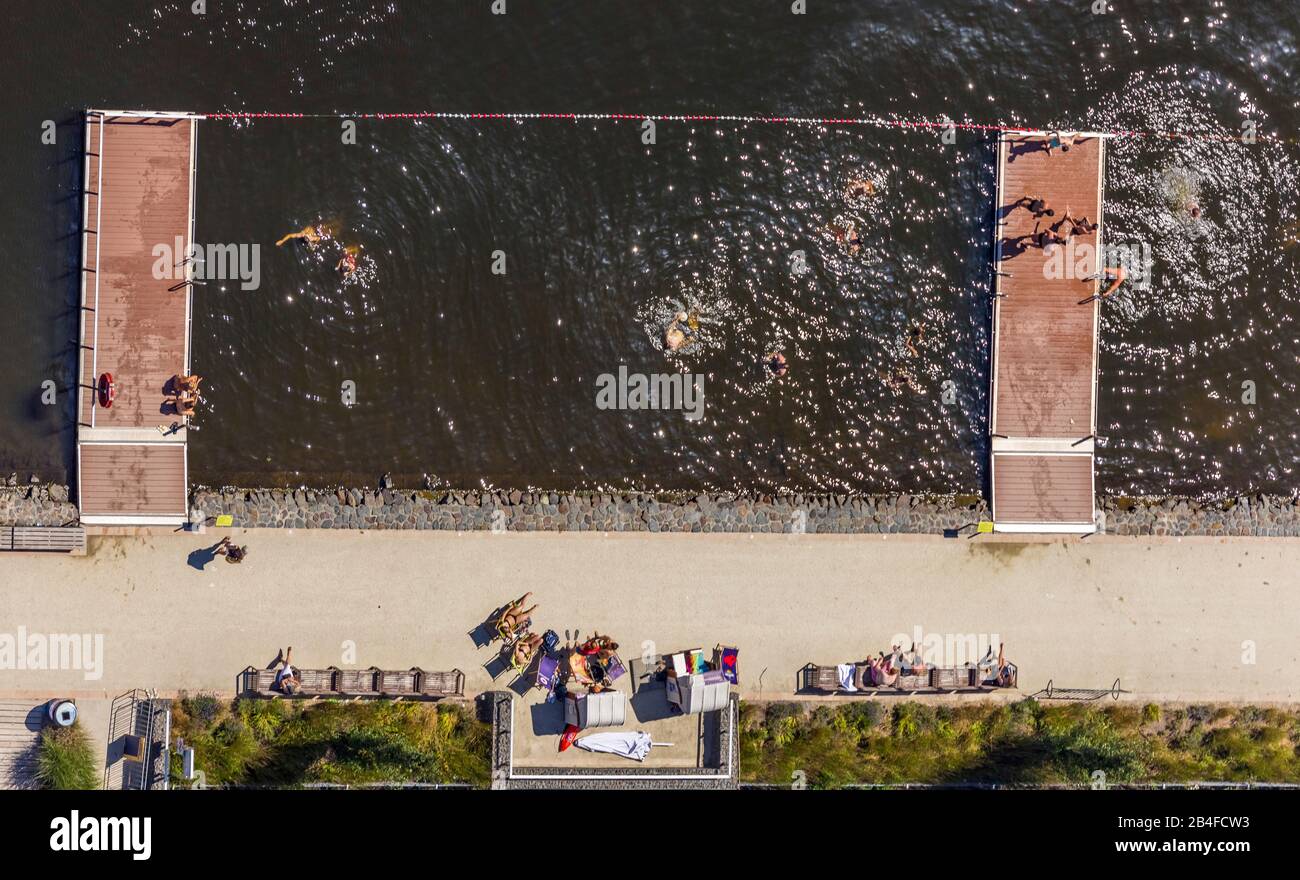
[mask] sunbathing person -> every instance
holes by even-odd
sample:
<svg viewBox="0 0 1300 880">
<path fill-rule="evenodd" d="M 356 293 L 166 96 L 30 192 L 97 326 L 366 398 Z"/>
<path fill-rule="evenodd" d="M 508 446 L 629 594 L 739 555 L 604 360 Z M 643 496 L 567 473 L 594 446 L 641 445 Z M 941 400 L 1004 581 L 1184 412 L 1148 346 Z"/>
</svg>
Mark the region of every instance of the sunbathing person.
<svg viewBox="0 0 1300 880">
<path fill-rule="evenodd" d="M 277 671 L 272 688 L 287 695 L 292 695 L 302 686 L 299 674 L 291 665 L 291 657 L 292 647 L 288 647 L 280 658 L 281 666 Z"/>
<path fill-rule="evenodd" d="M 921 654 L 917 652 L 915 643 L 913 643 L 909 652 L 900 655 L 899 661 L 902 671 L 909 674 L 918 674 L 923 673 L 928 669 Z"/>
<path fill-rule="evenodd" d="M 595 657 L 602 662 L 607 661 L 618 648 L 618 644 L 608 637 L 594 633 L 591 637 L 576 649 L 577 654 L 586 657 Z"/>
<path fill-rule="evenodd" d="M 515 645 L 512 654 L 513 665 L 518 669 L 522 670 L 528 667 L 542 642 L 541 634 L 532 633 L 519 639 Z"/>
<path fill-rule="evenodd" d="M 517 600 L 507 604 L 500 614 L 497 621 L 498 630 L 505 634 L 513 633 L 526 623 L 529 616 L 538 606 L 536 604 L 524 610 L 523 605 L 533 593 L 527 592 Z"/>
<path fill-rule="evenodd" d="M 899 671 L 890 665 L 889 660 L 885 658 L 882 651 L 881 656 L 868 659 L 872 684 L 879 686 L 883 685 L 888 686 L 896 683 Z"/>
<path fill-rule="evenodd" d="M 1014 668 L 1005 661 L 1004 650 L 1004 643 L 1000 643 L 996 662 L 993 658 L 991 644 L 986 655 L 978 664 L 981 684 L 994 684 L 1000 687 L 1009 687 L 1014 676 Z"/>
</svg>

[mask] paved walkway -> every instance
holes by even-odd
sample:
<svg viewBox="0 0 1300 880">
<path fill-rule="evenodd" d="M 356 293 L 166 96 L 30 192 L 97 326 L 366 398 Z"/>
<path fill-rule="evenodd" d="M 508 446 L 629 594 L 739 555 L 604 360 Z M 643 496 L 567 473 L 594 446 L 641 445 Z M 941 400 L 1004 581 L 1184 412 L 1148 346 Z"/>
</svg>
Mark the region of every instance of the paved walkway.
<svg viewBox="0 0 1300 880">
<path fill-rule="evenodd" d="M 818 536 L 526 534 L 264 530 L 237 537 L 251 549 L 238 567 L 218 558 L 200 571 L 189 563 L 191 553 L 218 540 L 219 533 L 91 538 L 88 557 L 8 555 L 0 559 L 0 633 L 88 633 L 104 635 L 103 678 L 88 681 L 82 671 L 0 669 L 0 697 L 109 697 L 134 687 L 232 692 L 242 667 L 268 664 L 281 646 L 292 645 L 302 666 L 461 667 L 470 693 L 489 688 L 488 650 L 476 650 L 467 634 L 495 605 L 530 590 L 540 604 L 536 626 L 608 633 L 623 644 L 624 657 L 638 656 L 644 641 L 661 650 L 738 644 L 744 697 L 778 699 L 792 694 L 798 666 L 860 659 L 898 633 L 999 634 L 1021 669 L 1020 693 L 1031 693 L 1052 679 L 1058 687 L 1107 688 L 1118 677 L 1137 699 L 1284 701 L 1300 700 L 1300 541 L 1289 539 L 1134 539 L 1105 537 L 1038 543 L 900 536 Z M 352 642 L 357 654 L 350 665 L 343 653 Z"/>
</svg>

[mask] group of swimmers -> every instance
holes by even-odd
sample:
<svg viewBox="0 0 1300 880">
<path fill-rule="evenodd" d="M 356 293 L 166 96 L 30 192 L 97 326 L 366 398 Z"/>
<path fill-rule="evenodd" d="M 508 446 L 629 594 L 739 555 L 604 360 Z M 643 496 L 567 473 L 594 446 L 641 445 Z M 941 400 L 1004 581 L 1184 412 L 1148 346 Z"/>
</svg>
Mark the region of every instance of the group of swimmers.
<svg viewBox="0 0 1300 880">
<path fill-rule="evenodd" d="M 323 223 L 316 223 L 305 227 L 301 230 L 287 234 L 276 242 L 277 247 L 284 245 L 288 241 L 299 239 L 305 240 L 309 246 L 314 247 L 322 243 L 335 240 L 331 230 Z M 343 245 L 342 253 L 335 267 L 345 278 L 351 276 L 357 271 L 359 265 L 360 245 Z"/>
</svg>

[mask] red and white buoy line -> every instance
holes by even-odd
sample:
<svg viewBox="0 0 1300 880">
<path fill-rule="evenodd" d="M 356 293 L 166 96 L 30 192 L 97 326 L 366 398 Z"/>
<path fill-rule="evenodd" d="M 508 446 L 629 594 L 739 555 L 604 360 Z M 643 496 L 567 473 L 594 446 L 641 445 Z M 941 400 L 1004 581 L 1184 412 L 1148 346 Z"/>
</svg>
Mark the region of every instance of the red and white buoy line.
<svg viewBox="0 0 1300 880">
<path fill-rule="evenodd" d="M 412 112 L 324 113 L 227 111 L 201 114 L 201 118 L 216 120 L 311 119 L 368 120 L 427 120 L 516 121 L 552 120 L 576 122 L 591 121 L 609 121 L 709 123 L 732 123 L 804 126 L 854 126 L 922 130 L 967 130 L 985 132 L 1015 132 L 1038 131 L 1022 126 L 921 119 L 917 120 L 891 119 L 880 117 L 824 117 L 714 114 L 641 114 L 604 112 L 590 113 L 455 112 L 435 111 Z M 1223 134 L 1144 130 L 1123 130 L 1075 132 L 1061 128 L 1054 131 L 1120 138 L 1153 138 L 1250 143 L 1242 137 Z M 1257 134 L 1254 142 L 1294 142 L 1275 135 Z"/>
</svg>

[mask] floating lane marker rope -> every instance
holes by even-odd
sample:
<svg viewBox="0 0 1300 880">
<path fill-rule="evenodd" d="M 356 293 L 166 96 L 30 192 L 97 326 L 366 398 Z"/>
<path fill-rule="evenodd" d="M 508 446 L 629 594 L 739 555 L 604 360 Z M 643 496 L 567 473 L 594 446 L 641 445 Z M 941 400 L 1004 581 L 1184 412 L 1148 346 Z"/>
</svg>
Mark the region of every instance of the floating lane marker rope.
<svg viewBox="0 0 1300 880">
<path fill-rule="evenodd" d="M 407 120 L 525 121 L 530 120 L 593 121 L 640 121 L 702 123 L 733 123 L 818 126 L 862 126 L 918 130 L 955 129 L 986 132 L 1022 132 L 1047 131 L 1018 126 L 944 120 L 907 120 L 876 117 L 817 117 L 715 114 L 660 114 L 532 112 L 479 112 L 475 113 L 436 111 L 408 112 L 324 113 L 225 111 L 203 114 L 203 118 L 214 120 L 300 119 Z M 1225 134 L 1143 130 L 1124 130 L 1073 132 L 1063 128 L 1052 131 L 1120 138 L 1154 138 L 1246 143 L 1262 141 L 1278 143 L 1296 143 L 1296 139 L 1267 134 L 1256 134 L 1253 141 Z"/>
</svg>

